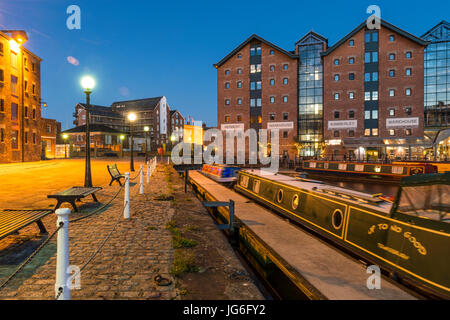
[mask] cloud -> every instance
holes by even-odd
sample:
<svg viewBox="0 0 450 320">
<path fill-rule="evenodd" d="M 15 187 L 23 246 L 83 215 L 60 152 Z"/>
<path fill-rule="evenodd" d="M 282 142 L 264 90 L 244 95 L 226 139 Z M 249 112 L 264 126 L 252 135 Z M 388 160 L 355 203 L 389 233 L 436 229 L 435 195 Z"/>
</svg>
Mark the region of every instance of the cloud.
<svg viewBox="0 0 450 320">
<path fill-rule="evenodd" d="M 71 56 L 68 56 L 67 59 L 67 61 L 71 64 L 75 66 L 78 66 L 79 65 L 79 61 L 75 58 Z"/>
<path fill-rule="evenodd" d="M 119 92 L 122 96 L 126 97 L 130 95 L 130 90 L 126 87 L 121 87 L 119 88 Z"/>
</svg>

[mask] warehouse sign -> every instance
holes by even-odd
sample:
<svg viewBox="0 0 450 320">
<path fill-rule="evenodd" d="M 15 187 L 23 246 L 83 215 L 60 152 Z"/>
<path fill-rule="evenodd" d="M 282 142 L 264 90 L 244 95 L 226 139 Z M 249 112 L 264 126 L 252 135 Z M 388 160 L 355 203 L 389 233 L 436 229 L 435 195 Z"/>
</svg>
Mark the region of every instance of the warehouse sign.
<svg viewBox="0 0 450 320">
<path fill-rule="evenodd" d="M 294 128 L 294 123 L 292 122 L 269 122 L 267 125 L 267 129 L 271 130 L 276 129 L 280 129 L 289 130 Z"/>
<path fill-rule="evenodd" d="M 418 127 L 419 125 L 419 118 L 417 117 L 413 117 L 415 118 L 390 118 L 386 119 L 386 126 L 387 128 L 400 127 Z"/>
<path fill-rule="evenodd" d="M 352 129 L 357 128 L 357 120 L 342 120 L 338 121 L 328 121 L 328 129 Z"/>
<path fill-rule="evenodd" d="M 228 130 L 240 130 L 244 131 L 244 124 L 222 124 L 221 126 L 221 130 L 223 131 Z"/>
</svg>

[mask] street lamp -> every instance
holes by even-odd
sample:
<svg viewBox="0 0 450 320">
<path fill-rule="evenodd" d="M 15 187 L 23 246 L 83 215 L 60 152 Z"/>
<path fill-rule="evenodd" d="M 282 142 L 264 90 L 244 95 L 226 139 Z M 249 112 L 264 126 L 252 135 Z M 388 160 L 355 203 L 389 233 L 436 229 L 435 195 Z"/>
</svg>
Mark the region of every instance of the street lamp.
<svg viewBox="0 0 450 320">
<path fill-rule="evenodd" d="M 148 160 L 148 133 L 150 129 L 149 126 L 145 126 L 144 128 L 145 136 L 145 162 L 149 161 Z"/>
<path fill-rule="evenodd" d="M 85 108 L 86 116 L 86 134 L 85 138 L 86 142 L 85 163 L 85 187 L 92 187 L 91 167 L 90 160 L 90 130 L 89 126 L 90 122 L 90 95 L 92 92 L 92 90 L 95 86 L 95 80 L 89 76 L 84 76 L 81 81 L 81 85 L 86 95 L 86 104 Z"/>
<path fill-rule="evenodd" d="M 125 135 L 120 135 L 120 144 L 121 142 L 120 149 L 120 153 L 121 153 L 120 155 L 122 159 L 123 157 L 123 140 L 125 139 Z"/>
<path fill-rule="evenodd" d="M 66 140 L 68 139 L 68 134 L 63 134 L 63 136 L 62 136 L 64 141 L 65 151 L 65 159 L 67 159 L 67 144 Z"/>
<path fill-rule="evenodd" d="M 128 114 L 128 119 L 130 123 L 130 128 L 131 146 L 131 150 L 130 167 L 130 171 L 134 172 L 135 171 L 134 167 L 133 148 L 134 141 L 133 140 L 133 123 L 136 119 L 137 117 L 135 113 L 132 112 Z"/>
</svg>

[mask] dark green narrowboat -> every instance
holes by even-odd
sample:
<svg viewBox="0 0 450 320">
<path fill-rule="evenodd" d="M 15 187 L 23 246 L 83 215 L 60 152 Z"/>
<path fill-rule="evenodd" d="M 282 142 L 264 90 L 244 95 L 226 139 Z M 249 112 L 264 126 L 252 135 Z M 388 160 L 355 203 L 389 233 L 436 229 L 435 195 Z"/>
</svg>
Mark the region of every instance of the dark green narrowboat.
<svg viewBox="0 0 450 320">
<path fill-rule="evenodd" d="M 361 257 L 389 272 L 397 275 L 403 282 L 413 286 L 435 297 L 450 299 L 450 173 L 417 175 L 404 178 L 401 182 L 397 197 L 393 203 L 376 196 L 347 189 L 327 185 L 318 181 L 303 179 L 277 174 L 262 173 L 258 170 L 241 170 L 235 189 L 246 196 L 298 222 L 357 254 Z"/>
<path fill-rule="evenodd" d="M 426 163 L 406 164 L 408 163 L 398 164 L 365 163 L 338 161 L 310 160 L 304 160 L 302 164 L 301 170 L 314 174 L 322 174 L 339 176 L 356 177 L 358 178 L 363 177 L 378 179 L 399 181 L 403 178 L 413 175 L 422 174 L 437 173 L 437 166 Z"/>
</svg>

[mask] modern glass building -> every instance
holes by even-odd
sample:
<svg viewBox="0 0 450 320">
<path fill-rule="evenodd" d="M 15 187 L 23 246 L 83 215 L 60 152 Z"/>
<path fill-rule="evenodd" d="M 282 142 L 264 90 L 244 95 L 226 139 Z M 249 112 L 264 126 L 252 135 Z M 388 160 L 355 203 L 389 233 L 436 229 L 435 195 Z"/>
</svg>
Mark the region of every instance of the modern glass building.
<svg viewBox="0 0 450 320">
<path fill-rule="evenodd" d="M 298 137 L 301 147 L 300 152 L 300 156 L 318 156 L 321 149 L 321 144 L 323 141 L 323 67 L 321 57 L 321 53 L 327 49 L 327 39 L 311 31 L 296 43 L 297 50 L 299 57 L 299 96 Z"/>
<path fill-rule="evenodd" d="M 450 23 L 443 21 L 422 36 L 423 40 L 431 41 L 425 50 L 425 77 L 424 81 L 425 89 L 425 99 L 424 103 L 425 111 L 425 130 L 432 129 L 438 130 L 446 127 L 450 127 L 450 40 Z"/>
</svg>

